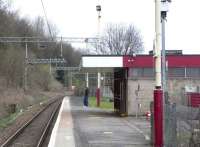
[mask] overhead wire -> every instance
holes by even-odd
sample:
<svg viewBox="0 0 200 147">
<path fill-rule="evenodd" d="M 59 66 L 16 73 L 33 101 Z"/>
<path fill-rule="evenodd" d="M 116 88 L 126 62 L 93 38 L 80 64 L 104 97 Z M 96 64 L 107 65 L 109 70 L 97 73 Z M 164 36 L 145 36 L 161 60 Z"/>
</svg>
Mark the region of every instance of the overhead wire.
<svg viewBox="0 0 200 147">
<path fill-rule="evenodd" d="M 41 2 L 44 14 L 47 25 L 49 33 L 53 41 L 53 37 L 51 29 L 47 16 L 46 10 L 44 5 L 43 0 L 40 0 Z"/>
</svg>

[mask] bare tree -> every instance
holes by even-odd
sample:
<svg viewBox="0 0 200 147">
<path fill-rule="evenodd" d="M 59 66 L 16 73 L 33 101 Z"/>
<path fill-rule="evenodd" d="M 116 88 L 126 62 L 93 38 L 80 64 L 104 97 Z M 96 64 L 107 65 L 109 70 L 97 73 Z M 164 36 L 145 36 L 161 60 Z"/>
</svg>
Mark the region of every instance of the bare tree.
<svg viewBox="0 0 200 147">
<path fill-rule="evenodd" d="M 137 54 L 142 52 L 144 48 L 142 38 L 139 31 L 136 29 L 134 25 L 130 25 L 114 24 L 109 24 L 106 28 L 101 38 L 100 42 L 95 45 L 95 49 L 98 54 L 107 54 L 122 55 Z"/>
<path fill-rule="evenodd" d="M 35 33 L 35 35 L 40 37 L 44 37 L 45 31 L 44 27 L 45 25 L 44 19 L 41 17 L 39 16 L 34 20 L 33 25 L 33 29 Z"/>
</svg>

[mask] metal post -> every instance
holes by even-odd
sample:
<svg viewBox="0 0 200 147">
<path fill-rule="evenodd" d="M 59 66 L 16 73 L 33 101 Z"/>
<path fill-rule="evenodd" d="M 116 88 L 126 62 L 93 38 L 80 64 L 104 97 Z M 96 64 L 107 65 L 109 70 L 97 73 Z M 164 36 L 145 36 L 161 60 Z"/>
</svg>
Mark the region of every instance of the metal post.
<svg viewBox="0 0 200 147">
<path fill-rule="evenodd" d="M 167 122 L 165 118 L 166 109 L 165 104 L 166 99 L 165 98 L 165 94 L 167 91 L 167 87 L 166 72 L 166 53 L 165 49 L 166 51 L 165 46 L 165 25 L 166 17 L 166 13 L 165 11 L 163 12 L 162 10 L 161 14 L 162 30 L 162 81 L 163 97 L 163 107 L 164 105 L 163 110 L 163 119 L 164 117 L 163 122 L 163 145 L 166 139 L 167 141 L 167 137 L 168 137 L 165 130 L 166 130 L 166 124 Z"/>
<path fill-rule="evenodd" d="M 61 57 L 63 57 L 63 48 L 62 39 L 62 35 L 61 37 Z"/>
<path fill-rule="evenodd" d="M 24 91 L 28 90 L 27 89 L 27 83 L 28 69 L 28 46 L 26 41 L 25 48 L 25 65 L 24 69 L 25 67 L 24 72 Z"/>
<path fill-rule="evenodd" d="M 98 44 L 97 45 L 97 50 L 99 50 L 100 46 L 100 27 L 101 13 L 101 5 L 97 5 L 96 8 L 98 14 L 98 18 L 97 31 Z"/>
<path fill-rule="evenodd" d="M 24 91 L 28 90 L 27 89 L 27 80 L 28 70 L 27 61 L 25 61 L 25 65 L 24 78 Z"/>
<path fill-rule="evenodd" d="M 72 90 L 72 72 L 70 72 L 70 90 Z"/>
<path fill-rule="evenodd" d="M 97 75 L 98 81 L 97 85 L 98 83 L 97 87 L 96 96 L 97 107 L 101 106 L 100 105 L 100 93 L 101 79 L 101 74 L 102 73 L 98 72 L 98 77 Z"/>
<path fill-rule="evenodd" d="M 50 74 L 51 76 L 52 70 L 51 61 L 51 57 L 50 60 L 50 72 L 49 70 Z"/>
<path fill-rule="evenodd" d="M 89 73 L 86 73 L 86 87 L 89 88 Z"/>
<path fill-rule="evenodd" d="M 88 50 L 88 39 L 86 37 L 85 42 L 85 48 L 87 52 Z"/>
<path fill-rule="evenodd" d="M 165 49 L 166 51 L 165 46 L 165 15 L 164 17 L 161 13 L 162 18 L 161 16 L 162 28 L 162 83 L 163 95 L 167 90 L 166 75 L 166 54 Z M 164 94 L 163 97 L 164 99 Z"/>
<path fill-rule="evenodd" d="M 103 76 L 103 80 L 102 78 L 103 82 L 103 93 L 102 91 L 103 95 L 102 93 L 103 97 L 105 95 L 107 95 L 106 90 L 105 81 L 106 83 L 105 79 L 106 81 L 106 75 L 104 71 Z"/>
<path fill-rule="evenodd" d="M 98 27 L 97 29 L 98 33 L 97 31 L 98 35 L 98 39 L 100 39 L 100 27 L 101 13 L 101 6 L 99 5 L 98 7 L 100 8 L 96 11 L 98 11 Z"/>
<path fill-rule="evenodd" d="M 67 77 L 65 76 L 67 76 L 66 71 L 65 69 L 64 71 L 64 87 L 67 87 L 67 80 L 66 82 Z"/>
<path fill-rule="evenodd" d="M 184 77 L 187 78 L 187 68 L 185 66 L 184 71 Z"/>
<path fill-rule="evenodd" d="M 28 50 L 27 41 L 26 43 L 26 53 L 25 58 L 28 59 Z"/>
<path fill-rule="evenodd" d="M 161 16 L 160 12 L 161 8 L 161 1 L 159 0 L 155 0 L 155 29 L 156 35 L 155 54 L 154 56 L 155 60 L 155 74 L 156 84 L 154 92 L 154 140 L 154 146 L 157 147 L 163 147 L 163 92 L 161 88 Z"/>
<path fill-rule="evenodd" d="M 152 100 L 150 103 L 150 109 L 151 115 L 150 119 L 151 129 L 151 135 L 150 133 L 151 137 L 151 141 L 150 139 L 151 142 L 151 145 L 154 145 L 154 140 L 155 142 L 154 135 L 154 103 Z"/>
</svg>

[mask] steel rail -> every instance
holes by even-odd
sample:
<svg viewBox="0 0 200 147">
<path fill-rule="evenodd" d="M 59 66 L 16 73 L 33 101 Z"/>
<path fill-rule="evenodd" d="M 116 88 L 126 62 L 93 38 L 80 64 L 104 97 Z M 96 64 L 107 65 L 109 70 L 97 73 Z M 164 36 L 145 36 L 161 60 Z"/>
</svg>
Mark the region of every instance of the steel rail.
<svg viewBox="0 0 200 147">
<path fill-rule="evenodd" d="M 14 139 L 22 133 L 25 128 L 27 128 L 27 126 L 29 126 L 36 118 L 50 106 L 54 103 L 60 100 L 61 99 L 63 98 L 59 98 L 53 101 L 48 104 L 47 105 L 47 106 L 40 111 L 29 120 L 23 125 L 12 135 L 0 146 L 2 147 L 6 147 L 11 144 Z"/>
<path fill-rule="evenodd" d="M 61 101 L 54 111 L 51 116 L 43 132 L 37 145 L 37 147 L 42 147 L 43 143 L 46 138 L 48 132 L 51 124 L 52 124 L 53 118 L 55 117 L 56 113 L 59 109 L 61 105 Z"/>
</svg>

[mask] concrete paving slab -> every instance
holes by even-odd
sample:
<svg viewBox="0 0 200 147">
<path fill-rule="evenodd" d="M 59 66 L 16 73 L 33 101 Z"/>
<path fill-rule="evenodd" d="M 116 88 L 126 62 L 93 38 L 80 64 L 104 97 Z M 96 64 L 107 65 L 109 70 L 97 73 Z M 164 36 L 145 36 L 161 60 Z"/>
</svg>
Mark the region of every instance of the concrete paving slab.
<svg viewBox="0 0 200 147">
<path fill-rule="evenodd" d="M 74 137 L 73 128 L 74 128 L 71 114 L 70 100 L 69 97 L 65 97 L 63 100 L 59 113 L 58 117 L 52 132 L 50 140 L 48 147 L 75 147 L 75 141 Z"/>
<path fill-rule="evenodd" d="M 90 108 L 83 108 L 82 103 L 82 99 L 78 97 L 71 97 L 70 101 L 71 103 L 71 111 L 73 120 L 75 140 L 76 147 L 146 147 L 150 146 L 149 133 L 150 135 L 150 122 L 143 118 L 125 117 L 125 118 L 117 116 L 113 111 L 109 110 L 105 110 Z"/>
</svg>

